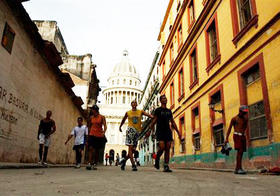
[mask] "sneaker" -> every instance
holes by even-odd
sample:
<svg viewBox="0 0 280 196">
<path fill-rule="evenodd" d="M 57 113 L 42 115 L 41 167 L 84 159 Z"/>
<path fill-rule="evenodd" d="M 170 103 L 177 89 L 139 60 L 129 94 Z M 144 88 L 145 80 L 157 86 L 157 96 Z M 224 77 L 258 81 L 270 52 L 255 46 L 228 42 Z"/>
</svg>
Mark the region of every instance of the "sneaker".
<svg viewBox="0 0 280 196">
<path fill-rule="evenodd" d="M 80 164 L 76 164 L 75 167 L 77 169 L 78 169 L 82 166 Z"/>
<path fill-rule="evenodd" d="M 91 170 L 92 169 L 92 165 L 89 163 L 86 167 L 87 170 Z"/>
<path fill-rule="evenodd" d="M 167 164 L 166 166 L 165 164 L 163 172 L 172 172 L 172 171 Z"/>
<path fill-rule="evenodd" d="M 236 169 L 234 173 L 237 174 L 242 174 L 243 175 L 247 173 L 242 169 L 238 169 L 237 171 Z"/>
<path fill-rule="evenodd" d="M 42 165 L 42 161 L 41 160 L 37 162 L 39 163 L 37 164 Z"/>
<path fill-rule="evenodd" d="M 136 165 L 133 165 L 132 167 L 132 171 L 138 171 Z"/>
<path fill-rule="evenodd" d="M 156 169 L 160 169 L 159 159 L 158 161 L 156 158 L 154 166 Z"/>
<path fill-rule="evenodd" d="M 122 160 L 121 163 L 121 170 L 125 170 L 126 160 Z"/>
<path fill-rule="evenodd" d="M 48 165 L 47 162 L 42 162 L 42 165 L 47 166 Z"/>
</svg>

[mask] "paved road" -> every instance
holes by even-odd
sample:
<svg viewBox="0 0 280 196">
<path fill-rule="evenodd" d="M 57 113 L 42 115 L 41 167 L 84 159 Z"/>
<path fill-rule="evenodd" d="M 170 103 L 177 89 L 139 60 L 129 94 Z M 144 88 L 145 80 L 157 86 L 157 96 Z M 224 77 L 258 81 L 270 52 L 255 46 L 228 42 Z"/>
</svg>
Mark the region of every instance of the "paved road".
<svg viewBox="0 0 280 196">
<path fill-rule="evenodd" d="M 249 175 L 241 176 L 226 172 L 199 171 L 197 170 L 175 170 L 171 173 L 165 173 L 160 171 L 156 171 L 154 168 L 140 167 L 138 172 L 132 172 L 129 166 L 126 171 L 121 171 L 119 167 L 103 166 L 94 171 L 88 171 L 83 168 L 79 169 L 69 168 L 55 168 L 33 169 L 4 169 L 0 170 L 0 196 L 21 195 L 76 195 L 160 195 L 167 195 L 171 196 L 184 195 L 237 195 L 235 196 L 248 195 L 260 196 L 269 195 L 280 195 L 280 176 L 254 175 Z"/>
</svg>

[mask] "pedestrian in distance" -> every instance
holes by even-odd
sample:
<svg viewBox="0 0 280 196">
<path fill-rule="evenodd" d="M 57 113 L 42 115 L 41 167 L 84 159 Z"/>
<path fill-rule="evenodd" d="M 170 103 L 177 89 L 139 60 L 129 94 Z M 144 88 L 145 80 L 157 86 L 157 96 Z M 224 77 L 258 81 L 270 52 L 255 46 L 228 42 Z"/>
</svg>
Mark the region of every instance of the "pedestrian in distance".
<svg viewBox="0 0 280 196">
<path fill-rule="evenodd" d="M 67 144 L 70 139 L 74 136 L 75 138 L 73 149 L 74 151 L 75 149 L 76 159 L 76 164 L 75 168 L 79 168 L 81 167 L 82 153 L 84 150 L 84 146 L 86 139 L 86 138 L 88 134 L 88 129 L 86 125 L 83 125 L 83 119 L 82 117 L 78 117 L 77 122 L 77 126 L 73 128 L 73 129 L 70 134 L 69 134 L 67 139 L 65 143 L 65 145 Z"/>
<path fill-rule="evenodd" d="M 110 154 L 109 157 L 109 163 L 111 167 L 114 160 L 114 158 L 112 154 Z"/>
<path fill-rule="evenodd" d="M 105 155 L 105 164 L 107 167 L 108 164 L 109 156 L 107 152 Z"/>
<path fill-rule="evenodd" d="M 228 139 L 231 132 L 232 127 L 234 127 L 234 131 L 233 135 L 234 145 L 235 150 L 237 150 L 236 163 L 235 174 L 246 174 L 246 173 L 242 168 L 242 161 L 243 153 L 246 152 L 246 137 L 245 135 L 248 130 L 248 115 L 247 117 L 248 111 L 248 106 L 244 105 L 242 105 L 239 107 L 239 111 L 238 115 L 232 118 L 227 132 L 225 143 L 226 144 L 229 142 Z"/>
<path fill-rule="evenodd" d="M 119 153 L 117 153 L 116 158 L 115 166 L 118 166 L 120 162 L 120 158 Z"/>
<path fill-rule="evenodd" d="M 47 158 L 49 146 L 51 142 L 51 137 L 50 137 L 56 130 L 56 128 L 55 121 L 51 119 L 52 113 L 52 111 L 48 110 L 46 113 L 46 117 L 40 121 L 37 138 L 39 141 L 39 164 L 47 165 Z M 43 160 L 42 158 L 43 155 Z"/>
<path fill-rule="evenodd" d="M 95 104 L 92 108 L 92 116 L 90 117 L 89 126 L 89 133 L 87 142 L 89 149 L 88 159 L 89 157 L 88 164 L 86 168 L 87 169 L 89 170 L 94 169 L 98 169 L 94 166 L 96 166 L 99 160 L 99 150 L 102 149 L 107 141 L 106 136 L 105 138 L 105 133 L 107 129 L 106 120 L 104 116 L 99 113 L 99 107 Z M 94 154 L 94 158 L 93 160 L 93 156 Z"/>
<path fill-rule="evenodd" d="M 137 167 L 134 160 L 133 155 L 134 152 L 137 146 L 138 141 L 137 140 L 139 134 L 142 130 L 141 123 L 141 119 L 143 115 L 149 117 L 149 118 L 153 118 L 153 116 L 149 114 L 142 110 L 138 110 L 137 108 L 137 104 L 136 100 L 132 100 L 131 105 L 132 109 L 126 112 L 121 122 L 119 129 L 120 132 L 122 132 L 122 126 L 125 122 L 127 118 L 128 120 L 128 126 L 126 132 L 126 138 L 125 143 L 128 147 L 128 156 L 125 157 L 121 162 L 121 170 L 125 170 L 125 168 L 126 162 L 129 158 L 132 164 L 132 171 L 137 171 Z"/>
<path fill-rule="evenodd" d="M 154 125 L 157 124 L 156 128 L 156 132 L 155 134 L 157 139 L 159 143 L 159 148 L 156 156 L 155 163 L 154 167 L 157 169 L 160 169 L 160 163 L 159 165 L 161 155 L 162 155 L 164 151 L 164 172 L 172 172 L 172 171 L 169 167 L 170 152 L 171 142 L 173 141 L 172 132 L 171 128 L 170 127 L 170 122 L 172 128 L 176 131 L 181 142 L 183 141 L 183 140 L 175 122 L 173 118 L 172 112 L 171 110 L 167 108 L 166 103 L 167 105 L 167 99 L 165 95 L 161 95 L 160 98 L 161 106 L 155 110 L 154 114 L 154 118 L 150 126 L 152 130 L 152 134 L 154 134 Z"/>
</svg>

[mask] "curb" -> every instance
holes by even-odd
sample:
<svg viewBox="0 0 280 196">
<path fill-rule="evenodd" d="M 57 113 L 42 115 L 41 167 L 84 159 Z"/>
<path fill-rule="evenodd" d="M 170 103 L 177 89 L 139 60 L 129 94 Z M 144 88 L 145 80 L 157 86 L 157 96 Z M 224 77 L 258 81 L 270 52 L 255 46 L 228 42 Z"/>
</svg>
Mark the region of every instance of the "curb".
<svg viewBox="0 0 280 196">
<path fill-rule="evenodd" d="M 9 163 L 5 164 L 0 164 L 0 169 L 29 169 L 46 168 L 69 168 L 74 167 L 74 166 L 70 164 L 71 165 L 59 165 L 49 164 L 45 166 L 44 165 L 34 164 L 14 164 Z"/>
<path fill-rule="evenodd" d="M 232 169 L 225 169 L 209 168 L 199 168 L 189 167 L 185 168 L 179 167 L 181 168 L 177 167 L 173 169 L 188 170 L 197 170 L 206 171 L 221 172 L 227 172 L 234 173 L 234 170 Z M 257 170 L 247 170 L 247 172 L 246 170 L 247 174 L 259 174 L 259 171 Z"/>
</svg>

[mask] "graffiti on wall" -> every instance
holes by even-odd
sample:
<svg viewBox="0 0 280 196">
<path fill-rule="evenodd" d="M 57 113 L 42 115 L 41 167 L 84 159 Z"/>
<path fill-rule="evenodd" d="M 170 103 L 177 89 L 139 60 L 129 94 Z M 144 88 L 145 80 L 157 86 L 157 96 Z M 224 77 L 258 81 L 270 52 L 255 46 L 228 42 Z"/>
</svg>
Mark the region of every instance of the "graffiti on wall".
<svg viewBox="0 0 280 196">
<path fill-rule="evenodd" d="M 41 120 L 43 117 L 37 110 L 37 109 L 33 107 L 25 101 L 17 96 L 6 88 L 0 85 L 0 103 L 2 107 L 0 107 L 0 138 L 9 139 L 10 139 L 13 126 L 17 126 L 19 121 L 22 116 L 18 114 L 23 112 L 23 115 L 28 115 L 37 120 Z"/>
</svg>

